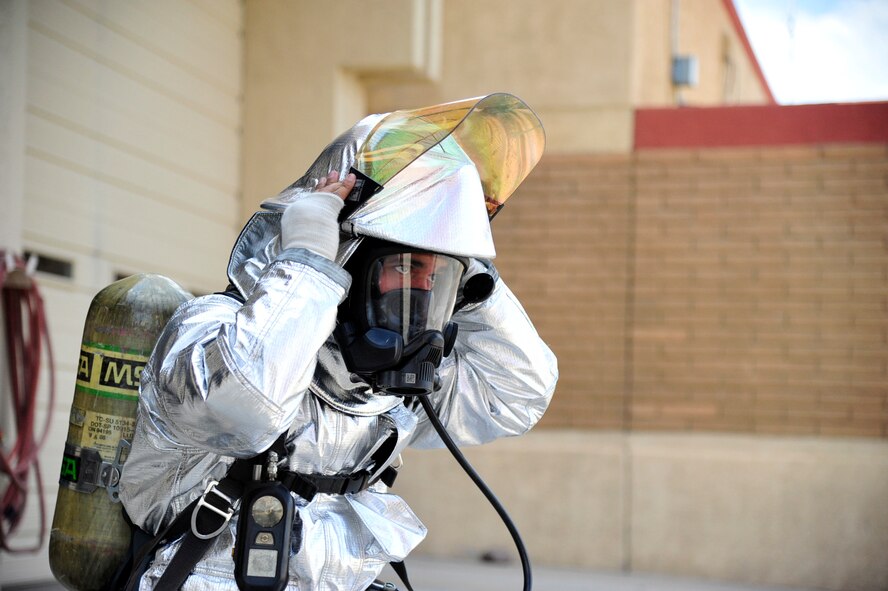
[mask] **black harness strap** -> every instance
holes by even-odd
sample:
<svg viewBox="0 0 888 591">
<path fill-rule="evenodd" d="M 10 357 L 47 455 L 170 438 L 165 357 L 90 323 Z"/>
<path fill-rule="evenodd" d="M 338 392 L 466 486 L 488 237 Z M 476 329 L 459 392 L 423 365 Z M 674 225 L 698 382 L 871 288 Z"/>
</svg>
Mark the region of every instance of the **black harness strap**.
<svg viewBox="0 0 888 591">
<path fill-rule="evenodd" d="M 287 456 L 284 433 L 269 450 L 257 457 L 235 460 L 225 478 L 208 486 L 203 495 L 188 506 L 163 530 L 141 548 L 133 560 L 133 568 L 125 590 L 132 591 L 138 588 L 142 576 L 157 549 L 181 537 L 181 544 L 157 584 L 157 589 L 179 589 L 234 515 L 234 506 L 252 477 L 253 468 L 258 459 L 264 463 L 268 451 L 275 451 L 281 457 Z M 317 493 L 332 494 L 351 494 L 364 490 L 379 480 L 391 487 L 397 474 L 396 468 L 386 467 L 377 478 L 372 478 L 372 471 L 366 470 L 343 476 L 306 475 L 285 470 L 279 471 L 279 480 L 293 492 L 310 502 Z M 371 457 L 374 466 L 384 465 L 395 450 L 398 437 L 395 429 Z M 408 591 L 412 591 L 405 579 Z"/>
<path fill-rule="evenodd" d="M 215 484 L 210 484 L 202 497 L 195 502 L 191 511 L 186 510 L 181 514 L 191 519 L 177 519 L 177 521 L 185 521 L 189 526 L 178 549 L 157 584 L 158 589 L 179 589 L 191 573 L 194 566 L 201 560 L 220 533 L 224 530 L 234 513 L 234 505 L 243 494 L 245 486 L 251 479 L 254 462 L 250 460 L 236 460 L 224 479 Z"/>
<path fill-rule="evenodd" d="M 256 458 L 235 460 L 225 478 L 217 483 L 211 483 L 202 496 L 186 507 L 172 523 L 142 547 L 134 560 L 134 568 L 126 587 L 127 591 L 138 588 L 141 577 L 158 548 L 184 535 L 180 546 L 158 583 L 158 589 L 179 589 L 195 565 L 204 555 L 217 536 L 224 528 L 234 513 L 233 505 L 242 494 L 246 484 L 251 478 Z"/>
</svg>

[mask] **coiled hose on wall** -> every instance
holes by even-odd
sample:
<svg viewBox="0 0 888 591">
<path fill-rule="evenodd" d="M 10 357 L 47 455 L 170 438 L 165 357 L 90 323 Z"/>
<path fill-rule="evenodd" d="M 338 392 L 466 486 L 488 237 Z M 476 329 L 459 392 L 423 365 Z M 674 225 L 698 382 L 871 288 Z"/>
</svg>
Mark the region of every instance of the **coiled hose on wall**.
<svg viewBox="0 0 888 591">
<path fill-rule="evenodd" d="M 46 513 L 39 459 L 39 451 L 47 439 L 55 397 L 54 368 L 51 346 L 43 300 L 32 277 L 36 259 L 26 262 L 20 257 L 0 250 L 0 284 L 2 291 L 3 338 L 6 350 L 11 413 L 13 428 L 10 432 L 0 431 L 0 472 L 5 488 L 0 495 L 0 549 L 11 553 L 35 552 L 42 547 L 46 532 Z M 40 530 L 37 541 L 33 545 L 12 547 L 9 540 L 21 524 L 26 508 L 32 477 L 38 497 Z M 41 373 L 48 375 L 48 405 L 41 432 L 38 437 L 35 427 L 38 392 Z"/>
</svg>

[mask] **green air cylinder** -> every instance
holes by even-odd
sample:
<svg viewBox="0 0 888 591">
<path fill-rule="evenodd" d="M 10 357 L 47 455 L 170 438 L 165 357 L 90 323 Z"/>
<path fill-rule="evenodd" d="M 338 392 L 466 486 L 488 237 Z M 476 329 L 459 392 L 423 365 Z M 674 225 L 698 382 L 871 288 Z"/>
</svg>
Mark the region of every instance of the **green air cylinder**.
<svg viewBox="0 0 888 591">
<path fill-rule="evenodd" d="M 140 274 L 121 279 L 100 291 L 92 300 L 85 323 L 69 425 L 59 482 L 60 486 L 50 535 L 49 556 L 52 573 L 65 587 L 78 591 L 102 590 L 125 557 L 130 542 L 130 528 L 124 520 L 117 490 L 121 469 L 125 464 L 135 425 L 141 373 L 162 330 L 177 307 L 192 296 L 171 280 L 160 275 Z"/>
</svg>

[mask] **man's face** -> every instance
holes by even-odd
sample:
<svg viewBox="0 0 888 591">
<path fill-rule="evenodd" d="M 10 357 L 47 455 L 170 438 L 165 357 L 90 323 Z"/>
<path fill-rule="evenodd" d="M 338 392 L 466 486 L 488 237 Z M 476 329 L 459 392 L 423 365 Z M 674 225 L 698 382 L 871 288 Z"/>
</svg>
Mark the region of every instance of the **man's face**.
<svg viewBox="0 0 888 591">
<path fill-rule="evenodd" d="M 368 325 L 387 329 L 401 334 L 406 342 L 429 330 L 442 331 L 453 310 L 460 280 L 465 267 L 460 260 L 446 255 L 426 253 L 398 253 L 380 256 L 372 262 L 370 271 L 366 307 Z"/>
<path fill-rule="evenodd" d="M 381 295 L 396 289 L 408 288 L 430 291 L 434 285 L 437 274 L 452 264 L 447 258 L 425 253 L 404 253 L 383 257 L 377 285 Z"/>
</svg>

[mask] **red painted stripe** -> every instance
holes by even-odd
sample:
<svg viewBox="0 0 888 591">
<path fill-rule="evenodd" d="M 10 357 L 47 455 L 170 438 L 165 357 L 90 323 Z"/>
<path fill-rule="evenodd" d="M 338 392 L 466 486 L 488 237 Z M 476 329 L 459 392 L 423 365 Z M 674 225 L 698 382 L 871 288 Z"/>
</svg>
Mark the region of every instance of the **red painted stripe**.
<svg viewBox="0 0 888 591">
<path fill-rule="evenodd" d="M 635 114 L 634 148 L 758 146 L 798 144 L 841 143 L 888 143 L 888 102 L 825 104 L 780 106 L 776 105 L 682 108 L 637 109 Z"/>
<path fill-rule="evenodd" d="M 733 0 L 722 0 L 724 6 L 735 28 L 746 53 L 750 60 L 756 75 L 760 81 L 765 92 L 768 102 L 772 104 L 777 104 L 766 79 L 749 41 L 744 28 L 735 7 Z"/>
</svg>

